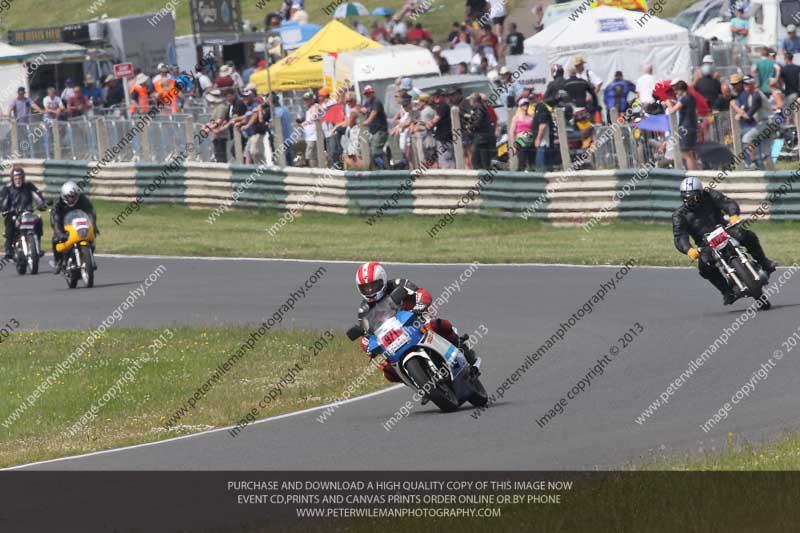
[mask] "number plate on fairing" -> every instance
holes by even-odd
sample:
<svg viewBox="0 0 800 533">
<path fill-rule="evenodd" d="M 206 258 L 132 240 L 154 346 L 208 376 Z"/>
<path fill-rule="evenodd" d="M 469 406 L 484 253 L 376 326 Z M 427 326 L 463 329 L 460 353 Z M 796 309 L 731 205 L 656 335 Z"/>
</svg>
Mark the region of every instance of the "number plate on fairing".
<svg viewBox="0 0 800 533">
<path fill-rule="evenodd" d="M 84 218 L 77 218 L 72 221 L 72 223 L 73 227 L 77 230 L 84 229 L 88 229 L 89 227 L 88 220 Z"/>
<path fill-rule="evenodd" d="M 718 250 L 724 247 L 727 243 L 730 238 L 729 234 L 724 230 L 726 229 L 720 227 L 716 229 L 708 235 L 707 240 L 710 246 Z"/>
<path fill-rule="evenodd" d="M 380 343 L 384 348 L 386 353 L 393 354 L 410 341 L 410 337 L 405 331 L 397 318 L 391 318 L 382 324 L 375 333 Z"/>
</svg>

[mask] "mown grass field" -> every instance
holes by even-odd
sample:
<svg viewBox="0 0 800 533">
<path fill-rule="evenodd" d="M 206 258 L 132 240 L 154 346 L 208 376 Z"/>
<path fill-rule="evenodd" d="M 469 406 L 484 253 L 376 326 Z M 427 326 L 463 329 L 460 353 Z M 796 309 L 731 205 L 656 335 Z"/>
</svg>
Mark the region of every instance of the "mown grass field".
<svg viewBox="0 0 800 533">
<path fill-rule="evenodd" d="M 49 9 L 42 9 L 41 3 L 33 0 L 9 0 L 11 6 L 0 14 L 3 28 L 15 29 L 67 24 L 90 20 L 104 14 L 110 17 L 116 17 L 157 12 L 163 8 L 170 10 L 173 5 L 176 13 L 176 35 L 192 34 L 188 0 L 97 0 L 63 0 Z M 429 0 L 432 9 L 418 19 L 438 42 L 445 41 L 453 21 L 464 21 L 464 0 Z M 262 3 L 265 7 L 259 9 L 257 0 L 239 0 L 243 21 L 249 20 L 252 25 L 263 29 L 265 15 L 280 8 L 282 0 L 268 0 Z M 329 4 L 338 5 L 330 0 L 305 0 L 305 6 L 310 22 L 325 25 L 331 18 L 324 10 Z M 388 7 L 396 10 L 404 6 L 405 0 L 372 0 L 362 3 L 371 11 L 378 7 Z M 371 21 L 384 18 L 371 16 L 344 19 L 347 24 L 358 19 L 368 26 Z M 522 0 L 509 0 L 510 10 Z M 35 19 L 30 16 L 36 12 Z"/>
<path fill-rule="evenodd" d="M 426 233 L 440 217 L 415 215 L 385 216 L 369 227 L 362 217 L 312 213 L 303 214 L 271 237 L 267 231 L 284 213 L 276 211 L 234 209 L 224 214 L 212 225 L 207 222 L 211 209 L 192 209 L 182 206 L 144 206 L 118 226 L 111 221 L 124 208 L 122 203 L 100 201 L 97 205 L 102 234 L 98 241 L 98 253 L 263 257 L 344 260 L 376 259 L 381 261 L 515 263 L 526 262 L 592 264 L 621 264 L 635 256 L 642 265 L 688 266 L 692 263 L 674 248 L 671 225 L 665 223 L 615 222 L 599 225 L 587 232 L 580 226 L 559 227 L 550 223 L 524 219 L 462 215 L 432 238 Z M 800 223 L 758 222 L 751 227 L 758 233 L 767 252 L 772 258 L 785 265 L 800 261 L 800 249 L 795 245 Z"/>
<path fill-rule="evenodd" d="M 5 428 L 9 416 L 87 337 L 87 331 L 20 331 L 3 341 L 0 362 L 0 467 L 162 439 L 238 423 L 296 363 L 303 369 L 286 380 L 279 396 L 257 414 L 259 419 L 337 401 L 351 384 L 359 385 L 352 396 L 364 394 L 388 385 L 379 371 L 364 373 L 371 366 L 365 354 L 341 332 L 334 331 L 332 339 L 315 355 L 307 349 L 326 333 L 319 331 L 269 331 L 192 408 L 168 430 L 165 426 L 174 414 L 238 348 L 256 328 L 243 325 L 210 328 L 166 325 L 158 329 L 111 329 L 46 390 L 22 416 Z M 172 336 L 160 350 L 151 346 L 156 338 L 169 339 L 164 329 L 170 329 Z M 84 425 L 78 421 L 95 404 L 95 418 Z M 119 382 L 115 395 L 104 406 L 102 398 Z M 80 430 L 72 436 L 72 426 Z M 128 380 L 119 381 L 127 372 Z M 308 364 L 302 357 L 310 355 Z"/>
</svg>

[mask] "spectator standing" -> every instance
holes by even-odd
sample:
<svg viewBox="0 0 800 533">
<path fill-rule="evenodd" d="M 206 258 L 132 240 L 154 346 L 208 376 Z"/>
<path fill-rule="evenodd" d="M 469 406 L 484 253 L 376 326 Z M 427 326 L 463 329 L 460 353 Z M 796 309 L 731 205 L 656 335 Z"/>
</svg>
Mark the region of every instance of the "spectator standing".
<svg viewBox="0 0 800 533">
<path fill-rule="evenodd" d="M 408 32 L 408 41 L 412 43 L 419 42 L 424 40 L 428 41 L 432 41 L 430 33 L 426 30 L 425 30 L 420 22 L 417 22 L 412 30 Z"/>
<path fill-rule="evenodd" d="M 53 87 L 47 87 L 47 95 L 43 98 L 42 105 L 44 116 L 44 120 L 50 122 L 60 119 L 65 110 L 65 107 L 60 97 L 56 93 L 56 89 Z"/>
<path fill-rule="evenodd" d="M 228 161 L 227 146 L 228 139 L 225 126 L 229 106 L 222 95 L 222 90 L 217 88 L 213 88 L 204 95 L 205 100 L 212 106 L 213 106 L 211 120 L 204 128 L 213 135 L 212 142 L 214 150 L 214 161 L 224 163 Z"/>
<path fill-rule="evenodd" d="M 535 167 L 537 171 L 545 171 L 549 163 L 549 154 L 554 147 L 555 143 L 555 129 L 553 125 L 554 121 L 550 106 L 540 99 L 535 105 L 534 110 L 534 115 L 532 123 L 532 131 L 534 139 L 535 161 Z"/>
<path fill-rule="evenodd" d="M 467 24 L 470 25 L 475 21 L 480 20 L 483 16 L 486 10 L 487 4 L 487 0 L 466 0 L 466 11 L 465 16 Z"/>
<path fill-rule="evenodd" d="M 147 113 L 150 109 L 150 103 L 149 90 L 147 85 L 148 77 L 140 72 L 135 76 L 130 91 L 130 114 L 132 115 L 136 113 Z"/>
<path fill-rule="evenodd" d="M 780 53 L 785 56 L 786 53 L 796 54 L 800 49 L 800 39 L 797 35 L 797 27 L 793 24 L 786 26 L 787 36 L 782 39 L 779 49 Z"/>
<path fill-rule="evenodd" d="M 436 146 L 439 168 L 446 169 L 454 168 L 454 154 L 452 134 L 452 124 L 450 112 L 450 106 L 445 100 L 444 93 L 440 88 L 434 94 L 434 100 L 436 115 L 426 126 L 430 129 L 434 129 L 434 137 L 436 141 Z"/>
<path fill-rule="evenodd" d="M 85 85 L 82 90 L 83 94 L 91 101 L 93 107 L 101 107 L 106 105 L 103 98 L 102 89 L 96 86 L 94 77 L 88 74 L 85 78 Z"/>
<path fill-rule="evenodd" d="M 548 83 L 544 95 L 544 101 L 552 105 L 557 100 L 558 92 L 563 89 L 566 82 L 564 75 L 564 70 L 562 66 L 558 64 L 552 64 L 550 70 L 553 80 Z"/>
<path fill-rule="evenodd" d="M 504 103 L 508 109 L 513 109 L 518 99 L 522 96 L 523 88 L 521 84 L 517 81 L 512 79 L 512 73 L 507 66 L 500 67 L 499 74 L 500 78 L 506 97 Z M 495 94 L 491 94 L 491 105 L 494 106 L 502 102 L 495 102 Z"/>
<path fill-rule="evenodd" d="M 487 57 L 491 56 L 492 58 L 489 62 L 491 68 L 495 68 L 498 64 L 499 51 L 498 46 L 499 40 L 496 34 L 492 32 L 491 26 L 487 25 L 481 28 L 478 41 L 480 47 L 482 47 Z"/>
<path fill-rule="evenodd" d="M 366 102 L 361 111 L 368 117 L 362 122 L 361 127 L 368 127 L 370 153 L 372 161 L 378 169 L 385 170 L 385 165 L 383 155 L 383 150 L 388 138 L 388 122 L 382 102 L 375 96 L 375 92 L 371 85 L 367 85 L 363 91 Z"/>
<path fill-rule="evenodd" d="M 760 57 L 751 68 L 751 74 L 758 79 L 759 84 L 759 88 L 765 95 L 769 96 L 769 80 L 772 78 L 780 78 L 780 67 L 774 60 L 769 57 L 770 51 L 767 47 L 760 47 Z"/>
<path fill-rule="evenodd" d="M 60 97 L 63 102 L 67 102 L 69 98 L 73 96 L 74 92 L 73 81 L 70 77 L 65 80 L 65 87 L 61 93 Z"/>
<path fill-rule="evenodd" d="M 432 52 L 437 63 L 439 70 L 442 75 L 449 73 L 450 65 L 448 61 L 445 57 L 441 55 L 442 50 L 441 46 L 433 46 Z"/>
<path fill-rule="evenodd" d="M 474 137 L 468 126 L 470 117 L 472 112 L 472 108 L 468 100 L 463 97 L 463 90 L 459 87 L 453 87 L 449 93 L 449 98 L 450 106 L 458 107 L 461 127 L 461 141 L 463 146 L 463 150 L 465 162 L 465 168 L 472 169 L 472 146 L 474 141 Z"/>
<path fill-rule="evenodd" d="M 672 84 L 676 98 L 667 100 L 667 113 L 677 113 L 678 121 L 678 136 L 679 145 L 683 154 L 687 170 L 697 170 L 697 165 L 694 151 L 697 139 L 697 119 L 696 102 L 694 96 L 689 92 L 688 87 L 685 81 L 679 80 Z"/>
<path fill-rule="evenodd" d="M 317 150 L 316 145 L 318 141 L 317 135 L 316 122 L 319 117 L 319 106 L 314 101 L 314 94 L 310 91 L 306 91 L 303 95 L 303 103 L 306 108 L 304 118 L 302 125 L 303 136 L 305 143 L 305 157 L 308 167 L 317 167 Z"/>
<path fill-rule="evenodd" d="M 787 51 L 784 55 L 785 64 L 781 68 L 780 78 L 783 83 L 784 91 L 787 105 L 791 105 L 797 97 L 800 92 L 800 66 L 793 63 L 793 54 Z"/>
<path fill-rule="evenodd" d="M 487 170 L 491 168 L 492 164 L 492 157 L 496 149 L 496 142 L 494 128 L 486 105 L 483 101 L 480 93 L 474 92 L 467 98 L 472 109 L 471 119 L 468 123 L 473 134 L 472 157 L 473 168 Z"/>
<path fill-rule="evenodd" d="M 81 87 L 76 85 L 73 91 L 73 96 L 67 100 L 67 104 L 68 116 L 72 118 L 82 116 L 88 112 L 92 107 L 92 103 L 82 92 Z"/>
<path fill-rule="evenodd" d="M 593 86 L 586 80 L 578 77 L 576 70 L 573 68 L 569 70 L 569 75 L 564 84 L 563 88 L 568 94 L 572 102 L 575 107 L 585 108 L 591 111 L 596 105 L 596 97 Z"/>
<path fill-rule="evenodd" d="M 502 42 L 504 35 L 504 24 L 507 14 L 506 4 L 507 0 L 489 0 L 489 15 L 494 26 L 495 33 Z"/>
<path fill-rule="evenodd" d="M 533 34 L 541 32 L 544 28 L 543 20 L 544 16 L 544 9 L 541 4 L 537 4 L 533 11 L 534 15 L 533 30 Z"/>
<path fill-rule="evenodd" d="M 280 121 L 283 139 L 283 144 L 275 148 L 275 154 L 282 150 L 285 154 L 287 165 L 292 166 L 293 162 L 293 148 L 294 140 L 292 122 L 290 114 L 287 108 L 280 105 L 280 98 L 276 92 L 271 95 L 272 100 L 271 113 L 273 117 L 273 125 L 276 121 Z M 264 97 L 269 98 L 270 96 L 265 93 Z"/>
<path fill-rule="evenodd" d="M 421 93 L 416 103 L 416 111 L 418 112 L 419 118 L 415 131 L 422 136 L 422 147 L 424 160 L 428 167 L 434 166 L 438 166 L 438 158 L 436 150 L 436 141 L 434 135 L 434 127 L 431 125 L 436 116 L 436 111 L 431 104 L 431 96 L 427 93 Z"/>
<path fill-rule="evenodd" d="M 258 67 L 259 59 L 256 58 L 251 61 L 251 65 L 247 68 L 243 70 L 242 75 L 242 79 L 245 86 L 249 85 L 249 79 L 252 74 Z"/>
<path fill-rule="evenodd" d="M 26 95 L 26 89 L 23 87 L 19 87 L 17 91 L 17 96 L 12 102 L 9 109 L 8 116 L 9 119 L 15 119 L 17 123 L 23 124 L 27 124 L 31 121 L 29 120 L 33 110 L 39 113 L 43 112 L 41 108 Z"/>
<path fill-rule="evenodd" d="M 742 45 L 746 44 L 747 38 L 749 34 L 749 21 L 745 16 L 743 6 L 737 3 L 736 6 L 736 15 L 731 20 L 730 25 L 733 41 L 738 44 Z"/>
<path fill-rule="evenodd" d="M 739 120 L 742 133 L 742 142 L 746 147 L 752 164 L 759 165 L 760 161 L 757 155 L 756 148 L 753 144 L 767 120 L 770 111 L 766 98 L 757 86 L 757 81 L 752 76 L 746 76 L 743 80 L 744 89 L 731 104 L 731 108 L 735 114 L 735 118 Z"/>
<path fill-rule="evenodd" d="M 523 54 L 524 48 L 524 35 L 517 30 L 517 24 L 512 22 L 509 26 L 509 32 L 505 39 L 505 49 L 504 53 L 506 56 L 511 55 L 519 55 Z"/>
<path fill-rule="evenodd" d="M 702 76 L 694 83 L 694 89 L 703 96 L 703 97 L 714 110 L 722 111 L 727 109 L 727 104 L 722 97 L 722 87 L 714 68 L 714 63 L 712 55 L 707 55 L 703 58 L 700 71 Z"/>
<path fill-rule="evenodd" d="M 197 76 L 196 74 L 197 83 L 199 88 L 199 95 L 202 96 L 206 93 L 205 92 L 213 87 L 213 83 L 211 79 L 206 72 L 207 68 L 202 64 L 198 64 L 196 67 Z"/>
<path fill-rule="evenodd" d="M 370 28 L 370 38 L 375 41 L 385 45 L 388 44 L 390 37 L 388 30 L 384 26 L 379 24 L 378 21 L 372 21 Z"/>
<path fill-rule="evenodd" d="M 331 160 L 332 165 L 335 161 L 334 156 L 338 151 L 338 149 L 335 145 L 336 140 L 334 135 L 335 127 L 333 122 L 322 122 L 321 127 L 324 138 L 324 148 Z M 318 90 L 318 98 L 320 110 L 319 115 L 320 119 L 322 118 L 329 108 L 337 103 L 329 97 L 330 94 L 327 88 L 324 87 Z"/>
<path fill-rule="evenodd" d="M 600 94 L 602 83 L 602 79 L 592 71 L 586 67 L 586 64 L 582 56 L 576 56 L 573 61 L 573 63 L 577 77 L 586 81 L 591 85 L 595 94 Z"/>
<path fill-rule="evenodd" d="M 360 157 L 360 127 L 358 124 L 358 117 L 360 108 L 357 104 L 356 93 L 351 91 L 345 95 L 345 113 L 346 129 L 345 136 L 346 140 L 345 153 L 348 167 L 358 167 L 364 164 Z"/>
<path fill-rule="evenodd" d="M 124 90 L 119 81 L 112 75 L 108 75 L 105 80 L 105 91 L 104 98 L 106 106 L 110 107 L 117 105 L 124 104 L 125 96 Z"/>
<path fill-rule="evenodd" d="M 235 135 L 242 136 L 242 132 L 234 127 L 241 123 L 247 111 L 247 107 L 244 102 L 239 96 L 239 92 L 234 88 L 230 87 L 225 90 L 224 96 L 228 107 L 226 117 L 225 127 L 227 128 L 229 141 L 233 140 Z M 243 137 L 243 147 L 246 141 Z"/>
<path fill-rule="evenodd" d="M 399 16 L 395 15 L 393 19 L 394 23 L 391 30 L 391 37 L 397 40 L 399 44 L 406 43 L 408 36 L 408 26 Z"/>
<path fill-rule="evenodd" d="M 449 35 L 447 40 L 451 47 L 455 46 L 459 40 L 459 35 L 461 31 L 461 26 L 459 22 L 455 21 L 452 26 L 452 29 Z"/>
<path fill-rule="evenodd" d="M 615 107 L 622 116 L 629 107 L 628 98 L 629 93 L 635 93 L 636 89 L 635 85 L 631 82 L 624 79 L 622 71 L 616 71 L 614 75 L 614 79 L 604 91 L 604 101 L 608 114 L 608 122 L 612 122 L 610 110 Z"/>
<path fill-rule="evenodd" d="M 644 73 L 637 79 L 636 86 L 636 91 L 640 102 L 643 106 L 654 102 L 655 100 L 652 93 L 655 88 L 656 82 L 655 78 L 652 73 L 653 68 L 651 64 L 644 64 Z"/>
<path fill-rule="evenodd" d="M 237 70 L 235 65 L 232 60 L 227 60 L 226 64 L 230 69 L 230 74 L 234 82 L 234 85 L 239 88 L 244 88 L 246 84 L 245 83 L 242 77 Z"/>
<path fill-rule="evenodd" d="M 514 134 L 514 145 L 509 149 L 515 149 L 517 153 L 518 166 L 516 170 L 520 171 L 524 171 L 533 166 L 535 152 L 533 132 L 533 124 L 534 116 L 528 113 L 529 103 L 529 98 L 524 97 L 519 100 L 517 109 L 513 117 L 510 125 L 510 129 Z"/>
</svg>

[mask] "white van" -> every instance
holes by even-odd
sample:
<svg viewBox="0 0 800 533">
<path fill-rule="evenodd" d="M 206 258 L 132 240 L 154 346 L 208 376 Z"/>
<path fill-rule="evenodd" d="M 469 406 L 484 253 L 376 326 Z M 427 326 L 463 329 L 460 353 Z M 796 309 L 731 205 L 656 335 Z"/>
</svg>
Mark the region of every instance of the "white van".
<svg viewBox="0 0 800 533">
<path fill-rule="evenodd" d="M 374 48 L 338 54 L 338 56 L 328 55 L 323 58 L 323 73 L 324 85 L 332 94 L 336 94 L 347 79 L 354 88 L 360 101 L 365 86 L 371 85 L 377 95 L 384 95 L 387 86 L 394 83 L 397 78 L 404 77 L 416 78 L 417 77 L 439 75 L 439 68 L 431 52 L 424 48 L 412 45 L 398 45 L 379 48 Z"/>
</svg>

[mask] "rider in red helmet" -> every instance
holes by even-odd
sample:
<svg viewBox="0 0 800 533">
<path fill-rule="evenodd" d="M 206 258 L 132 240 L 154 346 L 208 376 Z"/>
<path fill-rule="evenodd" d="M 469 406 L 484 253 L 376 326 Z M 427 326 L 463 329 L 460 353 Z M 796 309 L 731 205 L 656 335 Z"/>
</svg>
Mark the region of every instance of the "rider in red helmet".
<svg viewBox="0 0 800 533">
<path fill-rule="evenodd" d="M 420 314 L 426 311 L 431 304 L 432 300 L 430 293 L 423 288 L 418 287 L 409 280 L 400 278 L 389 280 L 384 267 L 378 262 L 368 262 L 359 266 L 356 275 L 356 282 L 357 288 L 364 301 L 357 312 L 360 321 L 371 308 L 388 296 L 398 287 L 404 287 L 406 296 L 401 305 L 402 309 Z M 430 321 L 432 331 L 446 339 L 461 350 L 470 364 L 474 365 L 477 359 L 474 351 L 467 345 L 468 335 L 458 336 L 451 323 L 447 320 L 436 318 Z M 382 366 L 386 379 L 392 382 L 401 382 L 400 378 L 396 374 L 392 366 L 384 362 Z M 369 340 L 367 336 L 361 336 L 361 347 L 366 353 Z"/>
</svg>

